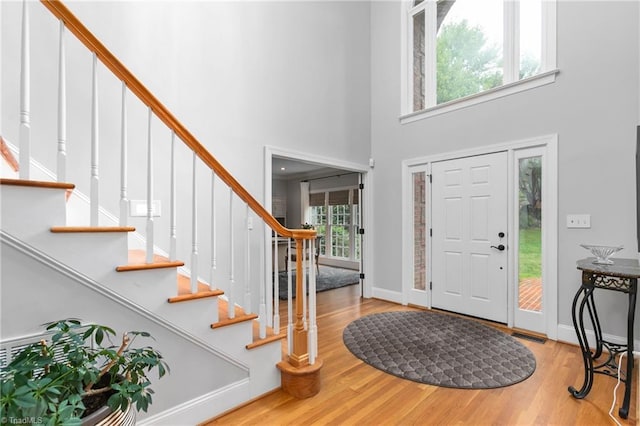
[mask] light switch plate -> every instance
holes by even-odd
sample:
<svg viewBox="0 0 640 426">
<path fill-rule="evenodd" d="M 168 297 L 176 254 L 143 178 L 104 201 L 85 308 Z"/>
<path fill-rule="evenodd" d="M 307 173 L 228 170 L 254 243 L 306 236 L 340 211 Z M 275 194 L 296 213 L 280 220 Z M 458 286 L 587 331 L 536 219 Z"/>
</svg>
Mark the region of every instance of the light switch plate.
<svg viewBox="0 0 640 426">
<path fill-rule="evenodd" d="M 132 217 L 147 217 L 147 204 L 146 200 L 129 200 L 129 215 Z M 152 217 L 160 217 L 161 213 L 161 204 L 160 200 L 152 200 Z"/>
<path fill-rule="evenodd" d="M 567 228 L 591 228 L 590 219 L 590 214 L 567 214 Z"/>
</svg>

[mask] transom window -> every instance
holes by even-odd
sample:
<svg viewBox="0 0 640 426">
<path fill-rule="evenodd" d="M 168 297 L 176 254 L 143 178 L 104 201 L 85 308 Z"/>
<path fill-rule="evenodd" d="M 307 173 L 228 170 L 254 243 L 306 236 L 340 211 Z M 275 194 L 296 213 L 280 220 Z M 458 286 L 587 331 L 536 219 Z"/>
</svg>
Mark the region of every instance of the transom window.
<svg viewBox="0 0 640 426">
<path fill-rule="evenodd" d="M 406 46 L 403 105 L 403 115 L 418 112 L 487 92 L 494 92 L 498 89 L 555 70 L 555 0 L 415 0 L 403 3 L 406 11 L 403 24 Z"/>
</svg>

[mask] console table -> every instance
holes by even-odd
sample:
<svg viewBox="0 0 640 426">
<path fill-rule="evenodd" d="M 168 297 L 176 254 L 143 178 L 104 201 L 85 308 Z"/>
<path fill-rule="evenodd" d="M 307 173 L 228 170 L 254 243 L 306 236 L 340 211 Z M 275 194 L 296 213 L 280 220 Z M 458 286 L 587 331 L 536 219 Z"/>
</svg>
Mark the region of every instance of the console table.
<svg viewBox="0 0 640 426">
<path fill-rule="evenodd" d="M 575 398 L 582 399 L 590 392 L 592 386 L 595 373 L 602 374 L 618 378 L 618 366 L 616 362 L 616 356 L 626 352 L 626 373 L 620 378 L 625 385 L 625 392 L 622 405 L 619 410 L 620 417 L 626 419 L 628 415 L 633 375 L 633 363 L 634 319 L 638 278 L 640 277 L 640 266 L 637 259 L 611 259 L 615 262 L 610 265 L 592 263 L 596 258 L 588 258 L 577 261 L 577 269 L 582 270 L 582 280 L 581 285 L 574 298 L 572 306 L 573 323 L 577 334 L 582 354 L 584 366 L 584 382 L 579 390 L 571 386 L 567 389 Z M 627 294 L 628 298 L 627 329 L 627 341 L 625 346 L 603 340 L 602 332 L 595 305 L 594 294 L 595 289 L 610 290 Z M 595 351 L 590 350 L 584 325 L 584 311 L 586 305 L 595 335 Z M 603 355 L 603 348 L 608 349 L 603 360 L 598 359 Z"/>
</svg>

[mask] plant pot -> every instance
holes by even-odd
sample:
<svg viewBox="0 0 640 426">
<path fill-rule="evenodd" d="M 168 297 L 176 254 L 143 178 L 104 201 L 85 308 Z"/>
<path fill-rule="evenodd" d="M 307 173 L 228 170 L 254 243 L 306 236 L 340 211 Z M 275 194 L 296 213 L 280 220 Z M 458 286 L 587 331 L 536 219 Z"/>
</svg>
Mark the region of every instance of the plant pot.
<svg viewBox="0 0 640 426">
<path fill-rule="evenodd" d="M 82 418 L 82 426 L 133 426 L 136 422 L 136 411 L 130 403 L 125 411 L 119 410 L 113 411 L 106 405 L 102 407 L 88 416 Z"/>
</svg>

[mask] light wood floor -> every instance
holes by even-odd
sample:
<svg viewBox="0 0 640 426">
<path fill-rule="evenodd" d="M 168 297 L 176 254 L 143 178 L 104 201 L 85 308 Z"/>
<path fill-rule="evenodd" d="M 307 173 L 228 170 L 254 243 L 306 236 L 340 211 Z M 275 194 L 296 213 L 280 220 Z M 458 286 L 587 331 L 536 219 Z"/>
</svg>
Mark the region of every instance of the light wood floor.
<svg viewBox="0 0 640 426">
<path fill-rule="evenodd" d="M 319 355 L 325 363 L 321 371 L 322 389 L 315 397 L 304 400 L 297 400 L 279 390 L 205 424 L 210 425 L 482 425 L 609 425 L 615 424 L 608 416 L 616 380 L 597 374 L 593 388 L 585 400 L 576 400 L 566 391 L 569 385 L 579 386 L 583 377 L 579 347 L 551 341 L 542 344 L 525 340 L 519 340 L 535 354 L 537 367 L 533 375 L 523 382 L 509 387 L 489 390 L 465 390 L 444 388 L 416 383 L 386 374 L 364 363 L 350 353 L 341 340 L 343 329 L 352 321 L 364 315 L 395 310 L 403 311 L 416 309 L 374 299 L 360 299 L 355 286 L 318 293 Z M 634 371 L 634 387 L 629 419 L 623 420 L 617 416 L 619 402 L 613 412 L 622 425 L 636 424 L 637 376 Z M 618 402 L 623 396 L 622 384 L 618 390 Z"/>
</svg>

